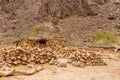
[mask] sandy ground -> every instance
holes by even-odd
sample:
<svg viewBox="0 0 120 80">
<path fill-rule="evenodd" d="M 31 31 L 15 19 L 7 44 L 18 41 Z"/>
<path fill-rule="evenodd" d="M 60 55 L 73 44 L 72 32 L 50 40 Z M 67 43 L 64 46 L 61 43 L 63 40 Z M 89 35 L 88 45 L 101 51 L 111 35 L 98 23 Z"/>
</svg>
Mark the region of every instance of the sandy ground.
<svg viewBox="0 0 120 80">
<path fill-rule="evenodd" d="M 120 80 L 120 60 L 114 58 L 118 58 L 114 55 L 112 54 L 110 54 L 112 57 L 112 59 L 105 59 L 105 62 L 109 65 L 107 66 L 93 66 L 95 67 L 91 66 L 82 68 L 78 67 L 74 67 L 70 65 L 69 65 L 66 67 L 61 67 L 46 65 L 42 66 L 45 68 L 43 70 L 39 72 L 34 74 L 35 75 L 24 75 L 14 76 L 4 77 L 0 77 L 0 80 Z"/>
</svg>

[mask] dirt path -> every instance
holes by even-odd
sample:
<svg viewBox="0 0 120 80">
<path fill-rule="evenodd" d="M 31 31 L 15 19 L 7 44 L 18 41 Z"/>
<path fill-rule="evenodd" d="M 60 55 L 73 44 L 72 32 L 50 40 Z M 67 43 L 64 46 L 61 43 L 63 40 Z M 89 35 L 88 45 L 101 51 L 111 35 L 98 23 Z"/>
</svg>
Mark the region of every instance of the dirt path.
<svg viewBox="0 0 120 80">
<path fill-rule="evenodd" d="M 74 67 L 69 65 L 66 67 L 61 68 L 59 67 L 47 65 L 44 65 L 44 69 L 41 71 L 33 75 L 27 75 L 29 76 L 25 75 L 13 76 L 5 77 L 1 77 L 0 80 L 120 80 L 120 60 L 109 59 L 105 59 L 105 62 L 107 62 L 108 66 L 97 66 L 93 67 L 91 66 L 83 68 L 78 67 Z"/>
</svg>

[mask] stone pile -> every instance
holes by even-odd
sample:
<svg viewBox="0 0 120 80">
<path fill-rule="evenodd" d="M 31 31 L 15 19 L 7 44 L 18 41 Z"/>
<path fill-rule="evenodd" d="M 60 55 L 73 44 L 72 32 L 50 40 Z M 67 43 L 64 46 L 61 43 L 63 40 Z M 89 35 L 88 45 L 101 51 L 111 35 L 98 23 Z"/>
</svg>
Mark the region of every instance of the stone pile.
<svg viewBox="0 0 120 80">
<path fill-rule="evenodd" d="M 75 66 L 79 67 L 88 66 L 102 66 L 107 64 L 105 63 L 104 62 L 101 58 L 102 56 L 98 54 L 96 54 L 95 52 L 87 51 L 83 51 L 85 50 L 81 51 L 75 51 L 71 54 L 70 54 L 68 58 L 70 59 L 70 63 L 74 65 Z"/>
<path fill-rule="evenodd" d="M 101 55 L 96 53 L 97 52 L 92 51 L 88 49 L 75 47 L 65 47 L 64 41 L 58 40 L 51 40 L 49 41 L 42 41 L 42 44 L 43 42 L 45 46 L 43 47 L 41 47 L 39 42 L 35 43 L 36 41 L 22 41 L 18 42 L 18 45 L 14 47 L 6 48 L 2 48 L 0 51 L 0 76 L 6 76 L 13 75 L 17 73 L 18 74 L 26 75 L 27 74 L 33 74 L 41 70 L 42 69 L 41 65 L 44 64 L 57 65 L 59 67 L 66 67 L 68 63 L 69 64 L 70 64 L 77 67 L 92 66 L 102 66 L 107 65 L 103 60 Z M 26 67 L 26 70 L 22 70 L 25 68 L 18 69 L 19 65 L 20 67 L 21 65 Z M 38 66 L 39 64 L 40 66 L 40 67 Z M 30 65 L 32 66 L 27 66 Z M 27 70 L 29 71 L 26 71 Z"/>
<path fill-rule="evenodd" d="M 16 74 L 32 74 L 39 71 L 36 69 L 39 67 L 37 66 L 35 67 L 34 65 L 40 65 L 44 64 L 57 65 L 59 67 L 66 67 L 68 63 L 69 64 L 70 64 L 77 67 L 92 66 L 102 66 L 107 65 L 103 60 L 101 55 L 96 53 L 96 52 L 86 49 L 82 48 L 72 47 L 65 47 L 64 42 L 52 40 L 52 41 L 49 42 L 49 41 L 44 45 L 46 45 L 45 47 L 33 46 L 30 45 L 31 43 L 29 45 L 25 46 L 20 45 L 18 46 L 8 48 L 4 48 L 0 50 L 0 76 L 6 76 L 14 74 L 18 73 Z M 15 67 L 23 65 L 29 68 L 28 64 L 32 64 L 33 68 L 32 66 L 31 68 L 32 71 L 29 72 L 28 70 L 27 73 L 25 69 L 24 71 L 22 70 L 15 69 L 12 67 Z M 5 67 L 4 67 L 5 65 L 9 65 Z M 8 66 L 10 67 L 8 70 Z M 34 45 L 33 43 L 32 45 Z M 40 69 L 41 71 L 41 68 Z M 5 71 L 6 70 L 8 71 Z"/>
<path fill-rule="evenodd" d="M 63 58 L 64 59 L 68 59 L 68 63 L 73 64 L 75 66 L 101 66 L 106 65 L 103 60 L 102 61 L 101 55 L 98 54 L 92 51 L 88 51 L 83 49 L 75 48 L 65 47 L 58 50 L 56 50 L 50 47 L 41 48 L 35 47 L 34 48 L 30 47 L 22 47 L 18 46 L 20 47 L 15 47 L 7 49 L 2 49 L 0 53 L 0 59 L 1 63 L 5 63 L 15 66 L 19 65 L 23 64 L 21 65 L 26 65 L 31 63 L 38 64 L 47 64 L 45 63 L 53 64 L 57 64 L 57 59 Z"/>
<path fill-rule="evenodd" d="M 74 47 L 65 47 L 61 49 L 62 50 L 57 51 L 57 58 L 63 58 L 68 59 L 68 63 L 73 64 L 71 65 L 79 67 L 88 66 L 100 66 L 107 65 L 103 60 L 101 55 L 96 52 L 85 49 L 78 48 Z"/>
<path fill-rule="evenodd" d="M 24 65 L 32 63 L 41 64 L 49 63 L 50 61 L 55 59 L 56 58 L 54 54 L 53 55 L 51 50 L 48 49 L 50 48 L 42 48 L 44 49 L 36 48 L 31 48 L 27 47 L 29 48 L 25 47 L 27 48 L 21 47 L 15 47 L 17 48 L 13 47 L 15 48 L 3 49 L 0 54 L 1 57 L 0 58 L 3 64 L 4 63 L 11 64 L 12 65 L 16 65 L 14 66 L 22 64 L 23 65 Z"/>
</svg>

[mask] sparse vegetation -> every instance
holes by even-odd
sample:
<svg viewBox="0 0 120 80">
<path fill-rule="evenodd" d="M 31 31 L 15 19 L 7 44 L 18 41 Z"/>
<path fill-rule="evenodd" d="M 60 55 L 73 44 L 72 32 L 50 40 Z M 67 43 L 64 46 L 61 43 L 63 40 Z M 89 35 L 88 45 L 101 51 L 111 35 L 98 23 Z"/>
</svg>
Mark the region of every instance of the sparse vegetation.
<svg viewBox="0 0 120 80">
<path fill-rule="evenodd" d="M 120 55 L 118 57 L 120 60 Z"/>
<path fill-rule="evenodd" d="M 93 46 L 102 47 L 115 47 L 114 44 L 118 41 L 118 37 L 116 32 L 113 31 L 109 32 L 111 31 L 106 31 L 104 32 L 98 32 L 98 33 L 94 35 L 94 39 Z"/>
<path fill-rule="evenodd" d="M 42 23 L 41 23 L 36 26 L 35 26 L 27 31 L 23 36 L 22 34 L 22 39 L 27 39 L 34 40 L 47 39 L 54 39 L 61 38 L 62 37 L 60 33 L 59 28 L 53 26 L 53 24 L 49 22 L 44 22 Z"/>
<path fill-rule="evenodd" d="M 69 46 L 73 46 L 75 42 L 72 40 L 67 40 L 67 45 Z"/>
<path fill-rule="evenodd" d="M 118 37 L 116 35 L 118 34 L 115 32 L 98 32 L 94 37 L 95 41 L 104 40 L 109 42 L 113 42 L 117 41 Z"/>
</svg>

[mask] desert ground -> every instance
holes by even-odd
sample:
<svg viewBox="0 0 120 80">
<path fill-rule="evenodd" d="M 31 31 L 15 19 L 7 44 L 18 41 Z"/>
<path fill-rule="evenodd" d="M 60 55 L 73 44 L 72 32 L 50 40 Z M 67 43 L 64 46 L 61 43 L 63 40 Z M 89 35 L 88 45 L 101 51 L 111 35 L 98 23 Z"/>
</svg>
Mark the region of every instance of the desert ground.
<svg viewBox="0 0 120 80">
<path fill-rule="evenodd" d="M 120 0 L 0 0 L 0 74 L 0 80 L 120 80 Z M 65 53 L 61 55 L 64 56 L 72 54 L 77 55 L 89 56 L 87 60 L 82 57 L 77 56 L 72 60 L 79 58 L 78 60 L 82 59 L 84 60 L 89 62 L 89 60 L 91 54 L 87 54 L 86 50 L 83 49 L 90 49 L 88 53 L 90 52 L 94 53 L 95 51 L 95 55 L 100 55 L 97 57 L 107 65 L 95 65 L 75 66 L 69 63 L 64 62 L 66 66 L 52 65 L 49 64 L 49 60 L 51 60 L 51 56 L 46 63 L 39 63 L 41 69 L 39 71 L 35 71 L 30 74 L 25 74 L 23 73 L 25 72 L 30 71 L 25 68 L 28 63 L 29 57 L 24 66 L 20 64 L 18 65 L 17 63 L 13 66 L 17 69 L 19 65 L 21 66 L 21 70 L 25 71 L 20 74 L 1 76 L 1 74 L 5 74 L 1 71 L 2 70 L 1 66 L 5 66 L 1 63 L 3 62 L 8 63 L 7 61 L 11 60 L 11 56 L 16 58 L 20 55 L 24 53 L 30 55 L 34 55 L 34 52 L 36 55 L 46 54 L 44 55 L 49 55 L 56 58 L 57 59 L 59 55 L 57 54 Z M 103 42 L 101 46 L 93 46 L 94 41 L 95 43 L 94 37 L 100 32 L 108 32 L 110 33 L 115 32 L 116 34 L 115 35 L 107 34 L 111 36 L 108 39 L 108 40 L 113 39 L 117 37 L 117 41 L 113 41 L 112 46 L 111 45 L 106 49 L 105 45 L 106 46 Z M 54 37 L 54 35 L 58 37 L 58 33 L 60 33 L 63 39 L 59 38 L 61 42 L 50 42 L 50 40 L 54 40 L 53 35 Z M 64 41 L 65 40 L 67 44 L 67 51 L 62 40 Z M 10 63 L 10 67 L 13 65 L 15 60 L 14 60 Z M 28 42 L 24 41 L 23 37 L 24 38 L 27 38 Z M 40 48 L 41 44 L 45 48 Z M 36 58 L 38 59 L 38 61 L 43 59 L 40 58 Z M 36 50 L 40 53 L 38 54 L 37 54 Z M 78 54 L 73 54 L 75 53 L 74 50 Z M 70 49 L 72 45 L 73 49 Z M 81 53 L 81 47 L 83 51 Z M 117 48 L 117 51 L 113 50 Z M 17 55 L 13 53 L 17 53 L 19 55 Z M 39 52 L 40 51 L 38 50 L 43 51 L 44 52 Z M 98 58 L 95 57 L 95 59 L 93 58 L 94 60 Z M 90 60 L 90 61 L 92 65 L 92 61 Z M 84 63 L 79 63 L 82 64 Z"/>
</svg>

